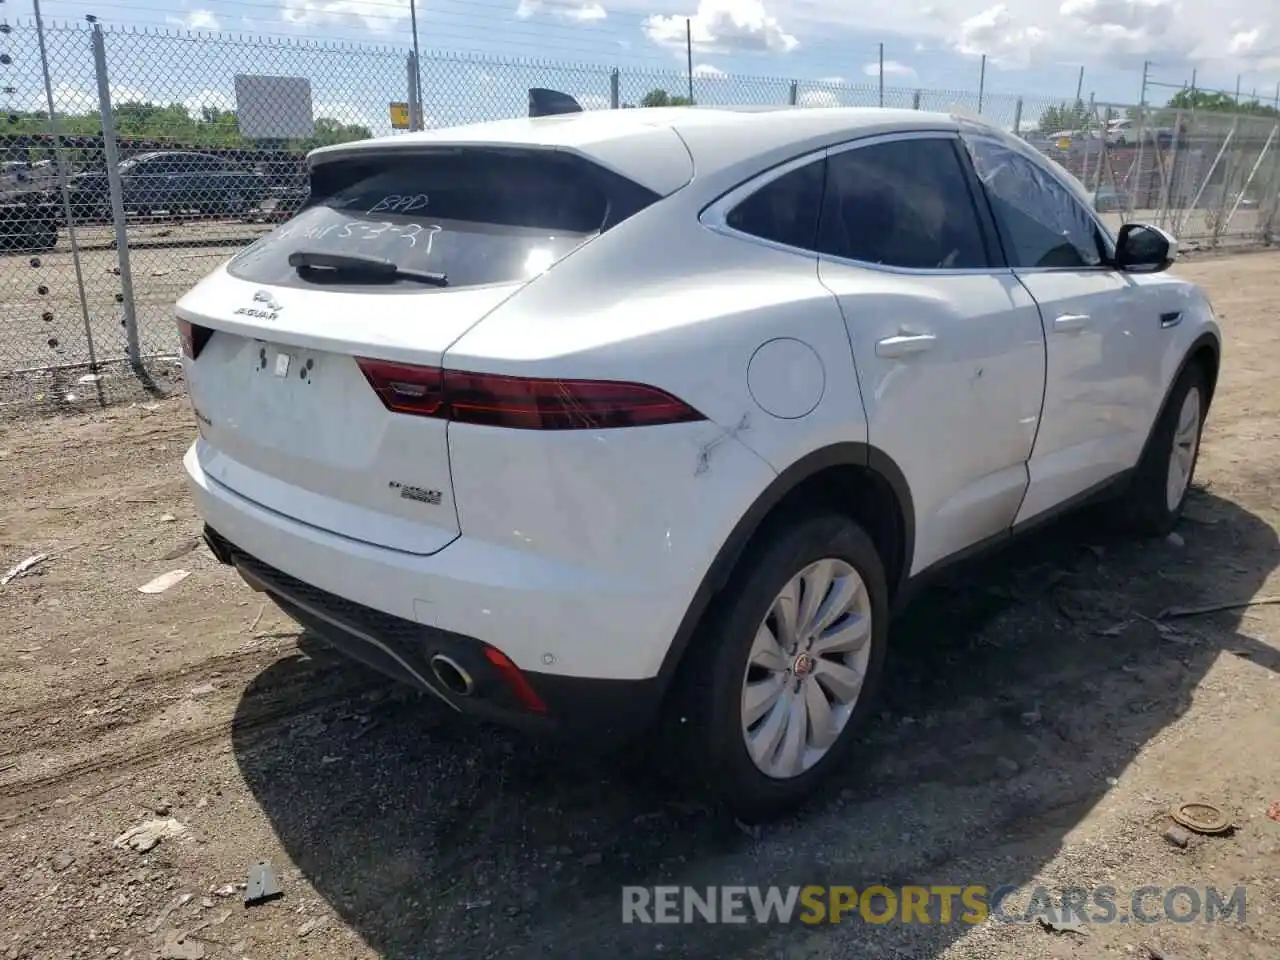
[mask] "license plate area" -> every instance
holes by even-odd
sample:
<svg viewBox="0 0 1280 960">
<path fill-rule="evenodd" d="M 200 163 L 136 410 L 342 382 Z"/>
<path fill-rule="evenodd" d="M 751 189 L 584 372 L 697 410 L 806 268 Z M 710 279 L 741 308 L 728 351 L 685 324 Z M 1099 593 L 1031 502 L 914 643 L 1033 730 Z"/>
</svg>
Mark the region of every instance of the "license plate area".
<svg viewBox="0 0 1280 960">
<path fill-rule="evenodd" d="M 278 345 L 263 341 L 255 341 L 256 351 L 253 362 L 255 373 L 270 379 L 284 381 L 295 381 L 308 385 L 315 383 L 319 367 L 319 359 L 313 352 L 294 347 Z"/>
</svg>

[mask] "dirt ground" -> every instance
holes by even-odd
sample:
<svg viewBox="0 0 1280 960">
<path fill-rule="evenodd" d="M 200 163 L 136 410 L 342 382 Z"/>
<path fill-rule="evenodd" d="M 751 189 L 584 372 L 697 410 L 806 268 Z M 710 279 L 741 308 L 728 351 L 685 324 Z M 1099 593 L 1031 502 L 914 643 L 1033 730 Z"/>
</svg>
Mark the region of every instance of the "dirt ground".
<svg viewBox="0 0 1280 960">
<path fill-rule="evenodd" d="M 127 356 L 123 280 L 110 226 L 81 225 L 75 234 L 80 256 L 74 259 L 65 229 L 57 249 L 41 253 L 0 253 L 0 409 L 49 400 L 74 407 L 81 400 L 92 402 L 105 393 L 111 401 L 132 395 L 115 362 Z M 151 358 L 176 355 L 178 346 L 172 305 L 186 290 L 252 240 L 271 229 L 271 224 L 191 220 L 180 222 L 133 222 L 129 227 L 131 276 L 141 355 Z M 79 367 L 60 375 L 45 369 L 87 364 L 92 360 L 107 362 L 100 380 L 79 382 L 87 370 Z"/>
<path fill-rule="evenodd" d="M 180 474 L 180 458 L 194 431 L 184 400 L 172 399 L 0 424 L 0 570 L 36 552 L 49 558 L 0 590 L 0 958 L 155 958 L 683 957 L 1007 960 L 1126 958 L 1273 960 L 1280 955 L 1280 823 L 1266 815 L 1280 792 L 1280 605 L 1261 604 L 1181 617 L 1166 609 L 1280 596 L 1280 384 L 1280 332 L 1273 300 L 1280 253 L 1188 262 L 1180 272 L 1209 286 L 1227 338 L 1223 370 L 1187 518 L 1170 541 L 1117 540 L 1094 517 L 1078 517 L 922 595 L 896 627 L 882 711 L 835 788 L 795 819 L 750 834 L 683 791 L 654 756 L 590 759 L 445 717 L 427 701 L 336 657 L 254 594 L 206 552 Z M 1019 889 L 1114 886 L 1122 918 L 1065 931 L 1021 923 L 653 926 L 621 923 L 622 884 L 978 884 Z M 1246 889 L 1244 922 L 1126 922 L 1130 895 L 1143 886 Z M 1164 838 L 1171 806 L 1203 799 L 1222 808 L 1235 830 L 1176 846 Z M 274 866 L 284 897 L 247 908 L 237 887 L 260 860 Z M 146 851 L 112 845 L 130 827 L 172 817 L 186 829 Z M 191 575 L 161 594 L 138 592 L 154 576 L 180 568 Z"/>
</svg>

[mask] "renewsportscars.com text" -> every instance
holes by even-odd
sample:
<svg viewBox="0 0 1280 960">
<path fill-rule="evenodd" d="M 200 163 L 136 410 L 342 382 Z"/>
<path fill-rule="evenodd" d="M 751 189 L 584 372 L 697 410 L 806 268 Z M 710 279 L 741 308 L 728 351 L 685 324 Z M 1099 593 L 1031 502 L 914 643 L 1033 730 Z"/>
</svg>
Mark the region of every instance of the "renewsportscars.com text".
<svg viewBox="0 0 1280 960">
<path fill-rule="evenodd" d="M 1245 888 L 1226 890 L 1212 888 L 1143 886 L 1125 894 L 1110 886 L 1051 889 L 1038 886 L 1028 892 L 1026 887 L 944 886 L 865 887 L 812 885 L 783 887 L 727 886 L 697 888 L 676 886 L 629 886 L 622 888 L 622 918 L 624 923 L 689 924 L 693 923 L 824 924 L 847 922 L 944 924 L 959 923 L 974 925 L 990 920 L 1009 923 L 1068 922 L 1100 924 L 1139 923 L 1245 922 Z"/>
</svg>

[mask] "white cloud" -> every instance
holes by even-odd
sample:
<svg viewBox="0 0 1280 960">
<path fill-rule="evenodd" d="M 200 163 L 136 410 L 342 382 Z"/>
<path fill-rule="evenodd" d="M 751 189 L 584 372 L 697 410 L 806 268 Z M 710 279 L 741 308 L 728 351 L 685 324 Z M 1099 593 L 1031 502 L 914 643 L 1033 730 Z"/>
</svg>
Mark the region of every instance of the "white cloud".
<svg viewBox="0 0 1280 960">
<path fill-rule="evenodd" d="M 199 117 L 203 108 L 207 107 L 220 110 L 235 110 L 234 98 L 226 93 L 220 91 L 205 89 L 191 96 L 184 98 L 181 102 L 192 116 Z"/>
<path fill-rule="evenodd" d="M 348 125 L 359 125 L 374 128 L 381 126 L 388 126 L 390 122 L 389 113 L 375 113 L 361 105 L 341 100 L 332 100 L 328 101 L 318 101 L 313 104 L 312 114 L 314 118 L 326 117 Z"/>
<path fill-rule="evenodd" d="M 919 57 L 938 50 L 959 51 L 973 58 L 986 53 L 994 66 L 1043 65 L 1060 69 L 1062 64 L 1140 72 L 1143 59 L 1157 64 L 1161 79 L 1182 81 L 1198 66 L 1201 77 L 1232 78 L 1238 73 L 1280 72 L 1280 8 L 1275 0 L 1218 0 L 1212 5 L 1183 0 L 948 0 L 900 0 L 892 5 L 854 4 L 837 0 L 600 0 L 618 20 L 642 18 L 648 39 L 683 53 L 686 16 L 691 19 L 692 37 L 699 53 L 755 51 L 782 52 L 797 48 L 837 49 L 843 35 L 856 30 L 886 40 L 886 55 Z"/>
<path fill-rule="evenodd" d="M 709 78 L 719 78 L 727 76 L 726 72 L 710 64 L 703 63 L 695 66 L 693 70 L 694 77 Z"/>
<path fill-rule="evenodd" d="M 799 107 L 837 107 L 841 104 L 835 94 L 829 91 L 821 90 L 808 90 L 800 93 L 796 100 Z"/>
<path fill-rule="evenodd" d="M 917 75 L 915 70 L 909 66 L 894 60 L 885 60 L 883 64 L 883 72 L 886 77 L 906 79 L 913 79 Z M 863 70 L 864 75 L 870 77 L 878 77 L 881 69 L 881 64 L 877 61 L 864 64 Z"/>
<path fill-rule="evenodd" d="M 1005 4 L 998 4 L 967 18 L 961 22 L 955 44 L 956 49 L 963 54 L 974 56 L 986 55 L 991 62 L 998 65 L 1027 66 L 1035 56 L 1038 48 L 1048 39 L 1048 33 L 1036 26 L 1023 24 L 1016 20 Z"/>
<path fill-rule="evenodd" d="M 176 16 L 166 16 L 166 22 L 188 30 L 218 31 L 222 28 L 220 22 L 212 12 L 202 9 L 195 9 L 180 17 Z"/>
<path fill-rule="evenodd" d="M 767 13 L 762 0 L 699 0 L 697 10 L 690 15 L 652 15 L 644 21 L 644 30 L 649 39 L 662 46 L 683 49 L 686 44 L 686 30 L 694 47 L 703 52 L 754 52 L 787 53 L 799 46 L 799 40 L 783 28 L 777 18 Z"/>
<path fill-rule="evenodd" d="M 520 0 L 515 12 L 517 17 L 527 19 L 544 13 L 559 19 L 577 22 L 592 22 L 606 19 L 607 11 L 598 3 L 591 0 Z"/>
<path fill-rule="evenodd" d="M 409 0 L 281 0 L 280 16 L 283 21 L 294 26 L 324 25 L 335 26 L 352 24 L 361 25 L 371 33 L 384 34 L 403 29 L 403 24 L 410 16 Z"/>
<path fill-rule="evenodd" d="M 95 112 L 99 110 L 99 102 L 97 89 L 69 84 L 54 84 L 52 92 L 56 113 L 64 114 Z M 113 104 L 133 102 L 149 102 L 153 99 L 139 88 L 112 84 L 109 88 Z M 32 95 L 26 110 L 48 112 L 48 101 L 45 93 L 41 91 Z"/>
<path fill-rule="evenodd" d="M 1201 6 L 1186 0 L 959 0 L 943 9 L 907 0 L 904 9 L 894 11 L 892 29 L 910 36 L 921 46 L 940 41 L 973 58 L 985 54 L 994 66 L 1017 68 L 1040 63 L 1098 64 L 1121 69 L 1140 69 L 1144 59 L 1159 63 L 1162 70 L 1188 71 L 1191 66 L 1206 66 L 1222 74 L 1280 69 L 1280 33 L 1269 24 L 1275 17 L 1270 3 L 1263 9 L 1251 0 L 1219 0 L 1218 4 Z"/>
</svg>

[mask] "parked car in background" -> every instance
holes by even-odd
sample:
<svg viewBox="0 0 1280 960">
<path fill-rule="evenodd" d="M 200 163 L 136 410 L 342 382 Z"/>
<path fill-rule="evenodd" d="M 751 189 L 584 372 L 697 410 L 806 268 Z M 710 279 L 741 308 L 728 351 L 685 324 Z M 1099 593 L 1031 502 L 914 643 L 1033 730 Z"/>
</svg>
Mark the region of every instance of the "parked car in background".
<svg viewBox="0 0 1280 960">
<path fill-rule="evenodd" d="M 1126 191 L 1111 185 L 1101 185 L 1095 192 L 1093 197 L 1095 209 L 1099 212 L 1116 212 L 1129 210 L 1131 205 L 1131 195 Z"/>
<path fill-rule="evenodd" d="M 119 169 L 124 206 L 128 214 L 193 213 L 221 216 L 243 216 L 271 194 L 269 179 L 215 155 L 180 151 L 160 151 L 140 154 L 120 162 Z M 104 170 L 76 174 L 70 183 L 72 207 L 76 216 L 88 219 L 110 219 L 111 213 L 108 175 Z"/>
<path fill-rule="evenodd" d="M 1109 145 L 1116 146 L 1124 146 L 1132 139 L 1134 126 L 1133 120 L 1128 118 L 1116 118 L 1108 122 L 1106 134 L 1106 140 Z"/>
<path fill-rule="evenodd" d="M 1165 536 L 1183 511 L 1218 373 L 1221 335 L 1203 290 L 1169 273 L 1177 242 L 1153 225 L 1105 226 L 1080 183 L 1016 137 L 973 120 L 903 109 L 751 110 L 681 108 L 583 112 L 428 131 L 325 148 L 310 155 L 311 199 L 298 215 L 218 267 L 175 305 L 197 435 L 183 463 L 211 552 L 302 623 L 352 656 L 435 697 L 447 711 L 602 743 L 652 734 L 664 717 L 695 770 L 738 817 L 755 821 L 791 811 L 846 759 L 864 733 L 890 640 L 889 617 L 929 575 L 1090 501 L 1105 499 L 1136 534 Z"/>
</svg>

